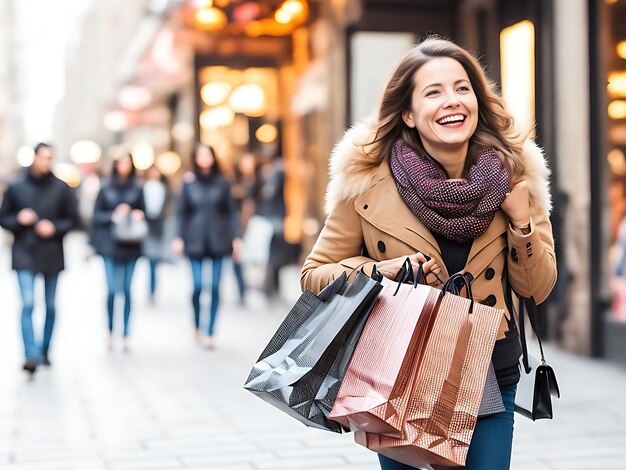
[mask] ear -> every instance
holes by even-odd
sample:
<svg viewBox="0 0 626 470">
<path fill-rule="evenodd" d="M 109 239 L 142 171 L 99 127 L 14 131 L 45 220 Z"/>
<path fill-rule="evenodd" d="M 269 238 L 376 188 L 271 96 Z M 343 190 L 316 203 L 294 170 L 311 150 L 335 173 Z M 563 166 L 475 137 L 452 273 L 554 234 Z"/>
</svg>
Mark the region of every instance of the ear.
<svg viewBox="0 0 626 470">
<path fill-rule="evenodd" d="M 402 118 L 405 123 L 408 127 L 412 128 L 416 127 L 410 110 L 406 110 L 402 112 Z"/>
</svg>

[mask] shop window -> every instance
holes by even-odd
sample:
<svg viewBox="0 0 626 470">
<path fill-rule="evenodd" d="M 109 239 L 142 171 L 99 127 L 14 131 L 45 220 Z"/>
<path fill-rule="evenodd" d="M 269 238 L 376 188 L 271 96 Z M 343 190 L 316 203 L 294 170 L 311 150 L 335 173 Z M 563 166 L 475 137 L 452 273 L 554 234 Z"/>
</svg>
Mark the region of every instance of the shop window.
<svg viewBox="0 0 626 470">
<path fill-rule="evenodd" d="M 534 137 L 535 114 L 535 33 L 534 24 L 527 19 L 502 30 L 500 34 L 501 78 L 502 95 L 507 104 L 509 110 L 517 122 L 522 133 L 530 132 L 529 136 Z"/>
<path fill-rule="evenodd" d="M 607 159 L 610 176 L 609 201 L 610 206 L 610 229 L 611 251 L 610 249 L 612 288 L 612 313 L 615 320 L 626 323 L 626 132 L 626 28 L 626 1 L 606 2 L 608 29 L 605 61 L 607 66 L 606 72 L 606 84 L 608 133 L 607 137 L 608 147 Z"/>
</svg>

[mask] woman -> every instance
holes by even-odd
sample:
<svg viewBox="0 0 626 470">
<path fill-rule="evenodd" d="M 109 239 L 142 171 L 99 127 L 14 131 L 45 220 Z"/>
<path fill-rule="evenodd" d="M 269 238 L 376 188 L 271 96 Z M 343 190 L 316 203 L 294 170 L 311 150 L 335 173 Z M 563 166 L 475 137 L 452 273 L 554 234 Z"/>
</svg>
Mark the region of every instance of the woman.
<svg viewBox="0 0 626 470">
<path fill-rule="evenodd" d="M 387 277 L 393 278 L 408 255 L 415 269 L 422 261 L 430 285 L 441 288 L 452 273 L 463 272 L 471 279 L 474 298 L 485 304 L 505 309 L 504 292 L 507 278 L 515 291 L 540 303 L 548 296 L 556 280 L 556 265 L 551 227 L 548 217 L 551 205 L 547 179 L 548 172 L 540 148 L 520 135 L 513 120 L 476 59 L 463 49 L 448 41 L 430 37 L 415 47 L 402 59 L 387 85 L 375 121 L 357 126 L 348 132 L 333 152 L 331 166 L 332 177 L 327 196 L 328 218 L 316 244 L 303 265 L 301 287 L 319 291 L 340 273 L 362 268 L 369 273 L 374 266 Z M 500 326 L 492 359 L 507 411 L 478 420 L 465 467 L 471 470 L 504 470 L 509 468 L 513 433 L 513 416 L 520 350 L 514 319 L 507 310 Z M 380 455 L 381 468 L 385 470 L 412 468 Z"/>
<path fill-rule="evenodd" d="M 143 255 L 149 260 L 149 298 L 151 303 L 153 303 L 156 290 L 156 275 L 158 263 L 166 257 L 166 249 L 164 240 L 165 236 L 165 220 L 167 213 L 169 190 L 167 179 L 154 164 L 145 171 L 144 178 L 143 192 L 145 203 L 145 214 L 148 226 L 148 233 L 143 242 Z"/>
<path fill-rule="evenodd" d="M 112 348 L 115 302 L 116 291 L 124 298 L 123 344 L 124 352 L 128 350 L 129 323 L 131 312 L 131 283 L 136 262 L 141 254 L 141 236 L 135 238 L 121 235 L 118 229 L 121 224 L 142 225 L 144 218 L 144 200 L 142 188 L 136 179 L 136 173 L 131 154 L 127 154 L 114 161 L 111 179 L 103 184 L 96 199 L 92 223 L 91 241 L 96 253 L 103 256 L 108 290 L 107 295 L 108 329 L 109 329 L 108 344 Z"/>
<path fill-rule="evenodd" d="M 179 255 L 186 254 L 190 259 L 193 278 L 193 292 L 192 299 L 196 339 L 200 341 L 200 299 L 202 291 L 202 273 L 204 260 L 211 260 L 212 268 L 210 313 L 205 346 L 211 350 L 214 346 L 213 338 L 219 302 L 219 292 L 223 257 L 232 255 L 234 260 L 238 259 L 241 247 L 239 215 L 231 194 L 231 185 L 223 175 L 213 148 L 203 144 L 197 144 L 193 156 L 193 176 L 183 184 L 178 210 L 178 237 L 173 242 L 173 251 Z"/>
</svg>

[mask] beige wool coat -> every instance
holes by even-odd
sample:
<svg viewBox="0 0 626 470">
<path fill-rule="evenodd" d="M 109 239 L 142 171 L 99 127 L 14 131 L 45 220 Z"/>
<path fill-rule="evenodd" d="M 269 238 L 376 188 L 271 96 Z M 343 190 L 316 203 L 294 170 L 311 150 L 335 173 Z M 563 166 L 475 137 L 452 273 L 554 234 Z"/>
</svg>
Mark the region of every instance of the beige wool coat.
<svg viewBox="0 0 626 470">
<path fill-rule="evenodd" d="M 301 287 L 317 293 L 343 272 L 353 275 L 361 267 L 368 273 L 377 261 L 407 256 L 420 252 L 436 260 L 442 271 L 438 278 L 432 273 L 427 278 L 430 285 L 441 288 L 448 276 L 438 244 L 433 235 L 405 204 L 398 193 L 387 159 L 378 167 L 366 174 L 352 175 L 345 171 L 364 156 L 360 143 L 370 141 L 372 131 L 364 122 L 350 129 L 336 146 L 331 157 L 331 179 L 327 192 L 326 207 L 328 215 L 324 227 L 303 266 L 301 274 Z M 524 177 L 528 183 L 531 205 L 530 234 L 522 235 L 512 229 L 503 211 L 498 210 L 487 230 L 473 241 L 464 271 L 473 274 L 472 290 L 475 301 L 504 309 L 507 318 L 503 317 L 497 339 L 504 339 L 510 313 L 505 309 L 504 288 L 507 276 L 515 291 L 525 297 L 533 297 L 538 305 L 545 300 L 555 284 L 557 275 L 553 236 L 549 216 L 551 204 L 548 182 L 549 171 L 540 148 L 529 139 L 523 148 L 527 171 Z"/>
</svg>

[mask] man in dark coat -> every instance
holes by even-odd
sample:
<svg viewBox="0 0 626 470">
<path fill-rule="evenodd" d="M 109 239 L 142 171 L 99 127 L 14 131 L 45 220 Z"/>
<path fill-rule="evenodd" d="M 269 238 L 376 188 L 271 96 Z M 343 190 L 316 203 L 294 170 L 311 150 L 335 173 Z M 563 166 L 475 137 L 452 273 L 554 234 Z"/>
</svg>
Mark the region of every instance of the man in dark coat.
<svg viewBox="0 0 626 470">
<path fill-rule="evenodd" d="M 48 354 L 55 318 L 55 297 L 58 275 L 64 268 L 64 262 L 62 241 L 65 234 L 76 225 L 78 218 L 76 197 L 72 189 L 64 182 L 54 176 L 51 172 L 53 149 L 49 144 L 40 143 L 36 147 L 32 166 L 9 185 L 0 207 L 0 225 L 14 234 L 14 241 L 12 251 L 12 268 L 16 270 L 23 305 L 21 321 L 26 360 L 23 369 L 33 374 L 38 364 L 50 365 Z M 34 304 L 34 290 L 35 278 L 38 273 L 44 278 L 46 317 L 41 348 L 36 344 L 33 327 L 32 316 Z"/>
</svg>

